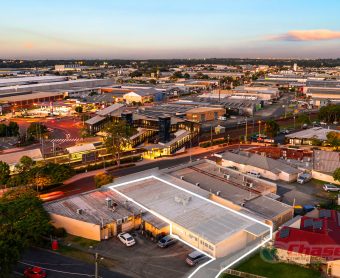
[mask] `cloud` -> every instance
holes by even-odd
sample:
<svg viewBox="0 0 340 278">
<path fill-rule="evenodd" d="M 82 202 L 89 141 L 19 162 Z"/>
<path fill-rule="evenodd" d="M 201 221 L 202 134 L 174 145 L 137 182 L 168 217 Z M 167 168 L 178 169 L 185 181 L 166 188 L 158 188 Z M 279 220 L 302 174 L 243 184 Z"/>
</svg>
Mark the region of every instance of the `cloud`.
<svg viewBox="0 0 340 278">
<path fill-rule="evenodd" d="M 286 33 L 273 36 L 269 37 L 270 40 L 289 41 L 310 41 L 329 40 L 333 40 L 340 39 L 340 31 L 335 31 L 324 29 L 321 29 L 317 30 L 293 30 Z"/>
</svg>

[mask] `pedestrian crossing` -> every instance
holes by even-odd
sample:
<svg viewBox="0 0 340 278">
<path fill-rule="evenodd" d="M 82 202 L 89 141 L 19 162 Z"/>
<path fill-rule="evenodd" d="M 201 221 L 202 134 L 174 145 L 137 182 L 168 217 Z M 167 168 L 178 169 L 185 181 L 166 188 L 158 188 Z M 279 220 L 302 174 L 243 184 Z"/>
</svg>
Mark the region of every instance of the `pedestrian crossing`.
<svg viewBox="0 0 340 278">
<path fill-rule="evenodd" d="M 56 143 L 74 142 L 76 142 L 82 140 L 81 138 L 63 138 L 61 139 L 52 139 L 46 140 L 47 142 Z"/>
</svg>

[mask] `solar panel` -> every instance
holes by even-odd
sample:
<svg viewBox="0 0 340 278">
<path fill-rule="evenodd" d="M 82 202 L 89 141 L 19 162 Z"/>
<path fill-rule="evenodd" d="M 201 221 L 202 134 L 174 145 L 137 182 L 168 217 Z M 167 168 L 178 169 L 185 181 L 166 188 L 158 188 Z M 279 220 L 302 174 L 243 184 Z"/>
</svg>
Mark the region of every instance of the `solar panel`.
<svg viewBox="0 0 340 278">
<path fill-rule="evenodd" d="M 304 222 L 303 226 L 304 228 L 313 227 L 313 219 L 306 219 Z"/>
<path fill-rule="evenodd" d="M 313 224 L 313 228 L 316 229 L 321 229 L 323 225 L 323 222 L 321 221 L 315 221 Z"/>
<path fill-rule="evenodd" d="M 331 216 L 331 211 L 329 210 L 320 210 L 320 218 L 330 218 Z"/>
<path fill-rule="evenodd" d="M 289 235 L 290 231 L 287 227 L 286 229 L 282 229 L 279 234 L 279 237 L 282 238 L 287 238 Z"/>
</svg>

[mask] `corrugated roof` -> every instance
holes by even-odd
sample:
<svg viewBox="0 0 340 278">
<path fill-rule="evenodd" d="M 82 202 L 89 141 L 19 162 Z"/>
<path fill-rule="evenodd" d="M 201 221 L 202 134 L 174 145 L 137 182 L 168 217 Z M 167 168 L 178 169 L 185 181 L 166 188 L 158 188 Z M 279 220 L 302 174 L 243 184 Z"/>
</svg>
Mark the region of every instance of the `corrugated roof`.
<svg viewBox="0 0 340 278">
<path fill-rule="evenodd" d="M 132 215 L 137 215 L 141 213 L 141 208 L 130 202 L 120 195 L 108 189 L 103 189 L 72 196 L 64 199 L 49 202 L 44 204 L 44 207 L 47 212 L 94 224 L 101 225 L 101 224 L 105 225 Z M 109 208 L 106 203 L 106 198 L 110 198 L 117 205 L 115 209 Z M 77 213 L 78 208 L 82 210 L 81 214 Z"/>
<path fill-rule="evenodd" d="M 38 161 L 43 159 L 43 157 L 40 149 L 35 149 L 31 150 L 28 150 L 16 152 L 14 152 L 3 154 L 0 155 L 0 161 L 6 162 L 7 164 L 12 165 L 18 164 L 20 160 L 23 156 L 27 156 L 34 160 L 34 161 Z"/>
<path fill-rule="evenodd" d="M 173 186 L 163 179 L 167 179 L 167 175 L 160 175 L 161 180 L 151 177 L 145 180 L 135 182 L 117 187 L 115 189 L 149 209 L 153 211 L 172 222 L 182 227 L 214 244 L 221 242 L 237 232 L 244 231 L 255 224 L 262 226 L 254 221 L 223 208 L 215 204 L 182 189 Z M 172 176 L 171 181 L 174 185 L 178 180 Z"/>
</svg>

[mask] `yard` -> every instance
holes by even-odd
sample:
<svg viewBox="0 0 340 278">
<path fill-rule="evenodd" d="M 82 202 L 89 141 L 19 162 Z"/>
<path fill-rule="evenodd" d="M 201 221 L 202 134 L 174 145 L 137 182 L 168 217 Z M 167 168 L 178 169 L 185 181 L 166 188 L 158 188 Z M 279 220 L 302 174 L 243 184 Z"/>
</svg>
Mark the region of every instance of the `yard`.
<svg viewBox="0 0 340 278">
<path fill-rule="evenodd" d="M 293 265 L 284 263 L 274 263 L 266 262 L 261 258 L 259 254 L 257 254 L 236 268 L 236 270 L 249 273 L 258 275 L 270 278 L 288 278 L 286 277 L 293 278 L 318 278 L 322 277 L 320 272 L 314 270 L 301 267 L 297 265 Z M 224 278 L 235 277 L 229 275 L 225 275 L 221 276 Z"/>
</svg>

